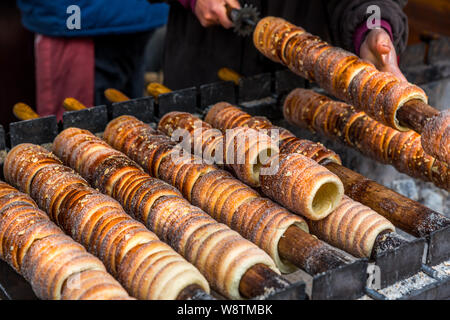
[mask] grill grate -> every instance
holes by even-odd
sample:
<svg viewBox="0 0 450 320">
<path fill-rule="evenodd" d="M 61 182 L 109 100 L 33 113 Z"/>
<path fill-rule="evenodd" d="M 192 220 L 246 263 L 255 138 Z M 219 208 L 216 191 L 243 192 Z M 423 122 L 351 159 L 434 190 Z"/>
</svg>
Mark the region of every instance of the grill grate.
<svg viewBox="0 0 450 320">
<path fill-rule="evenodd" d="M 147 123 L 156 121 L 167 112 L 180 110 L 193 113 L 203 114 L 208 107 L 220 101 L 236 103 L 246 112 L 252 115 L 263 115 L 272 120 L 279 120 L 282 115 L 280 107 L 285 95 L 297 86 L 304 86 L 304 80 L 287 71 L 279 71 L 274 74 L 263 74 L 240 80 L 239 85 L 229 82 L 219 82 L 203 85 L 198 88 L 189 88 L 160 95 L 157 102 L 151 97 L 141 98 L 105 106 L 98 106 L 86 110 L 65 112 L 62 123 L 58 124 L 54 116 L 12 123 L 8 134 L 0 125 L 0 176 L 3 180 L 3 163 L 7 148 L 26 142 L 38 144 L 51 143 L 60 130 L 73 126 L 89 130 L 95 133 L 101 133 L 110 120 L 125 114 L 132 115 Z M 377 255 L 372 262 L 377 266 L 381 277 L 381 288 L 387 288 L 421 272 L 434 281 L 430 284 L 402 295 L 399 299 L 441 299 L 450 297 L 450 274 L 446 277 L 438 277 L 432 267 L 450 258 L 450 227 L 433 232 L 428 238 L 419 238 L 410 237 L 406 243 L 396 249 L 389 249 Z M 369 262 L 365 259 L 353 259 L 348 264 L 312 277 L 296 275 L 287 277 L 294 283 L 286 290 L 272 294 L 268 299 L 304 299 L 306 291 L 311 299 L 356 299 L 364 296 L 374 299 L 385 299 L 389 297 L 367 285 Z M 0 260 L 0 299 L 35 299 L 30 286 L 6 264 Z"/>
</svg>

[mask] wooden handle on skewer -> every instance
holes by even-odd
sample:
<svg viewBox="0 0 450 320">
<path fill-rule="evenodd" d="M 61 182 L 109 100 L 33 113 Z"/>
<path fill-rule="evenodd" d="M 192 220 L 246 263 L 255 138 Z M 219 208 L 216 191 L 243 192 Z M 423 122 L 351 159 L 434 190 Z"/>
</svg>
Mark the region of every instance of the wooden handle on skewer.
<svg viewBox="0 0 450 320">
<path fill-rule="evenodd" d="M 116 89 L 110 88 L 108 89 L 106 89 L 104 93 L 106 98 L 112 103 L 115 103 L 122 102 L 130 100 L 130 98 L 128 97 L 123 93 Z"/>
<path fill-rule="evenodd" d="M 249 299 L 264 295 L 268 292 L 273 291 L 270 289 L 285 289 L 291 284 L 264 264 L 257 264 L 248 270 L 241 279 L 239 289 L 242 296 Z M 206 293 L 204 291 L 199 285 L 192 285 L 187 287 L 178 295 L 177 300 L 213 300 L 214 298 Z"/>
<path fill-rule="evenodd" d="M 288 228 L 279 242 L 278 247 L 279 253 L 282 258 L 301 268 L 311 275 L 315 275 L 335 268 L 346 264 L 346 260 L 342 254 L 314 236 L 305 232 L 299 228 L 293 226 Z"/>
<path fill-rule="evenodd" d="M 265 265 L 259 263 L 247 271 L 241 279 L 239 289 L 242 296 L 249 299 L 263 295 L 271 291 L 271 289 L 284 289 L 288 287 L 290 283 Z M 200 287 L 196 285 L 192 285 L 187 287 L 181 292 L 177 298 L 177 300 L 214 300 L 214 298 L 208 294 Z"/>
<path fill-rule="evenodd" d="M 79 101 L 74 98 L 68 97 L 70 98 L 66 98 L 63 102 L 63 106 L 66 111 L 77 111 L 82 110 L 87 108 L 86 106 Z"/>
<path fill-rule="evenodd" d="M 161 84 L 157 83 L 150 83 L 147 87 L 147 91 L 149 95 L 156 99 L 160 96 L 159 95 L 171 92 L 172 90 Z"/>
<path fill-rule="evenodd" d="M 239 287 L 240 294 L 244 297 L 249 299 L 264 295 L 275 290 L 285 289 L 290 286 L 290 283 L 267 266 L 262 264 L 257 264 L 248 270 L 241 279 Z"/>
<path fill-rule="evenodd" d="M 397 112 L 397 118 L 401 125 L 411 129 L 415 131 L 420 134 L 422 133 L 425 125 L 428 120 L 435 116 L 439 114 L 439 111 L 420 100 L 416 99 L 408 102 L 403 105 Z"/>
<path fill-rule="evenodd" d="M 242 77 L 240 74 L 233 70 L 228 68 L 220 68 L 218 72 L 218 76 L 221 80 L 226 81 L 232 81 L 237 85 L 239 85 L 239 83 Z"/>
<path fill-rule="evenodd" d="M 13 114 L 20 120 L 28 120 L 35 119 L 39 118 L 39 115 L 28 105 L 24 103 L 19 102 L 13 106 Z"/>
<path fill-rule="evenodd" d="M 336 163 L 329 162 L 323 164 L 327 169 L 334 173 L 340 178 L 344 185 L 346 195 L 355 200 L 369 207 L 389 220 L 396 226 L 417 237 L 427 236 L 432 232 L 440 229 L 446 226 L 450 225 L 450 219 L 426 207 L 419 203 L 399 194 L 394 191 L 379 184 L 359 174 L 354 171 Z"/>
</svg>

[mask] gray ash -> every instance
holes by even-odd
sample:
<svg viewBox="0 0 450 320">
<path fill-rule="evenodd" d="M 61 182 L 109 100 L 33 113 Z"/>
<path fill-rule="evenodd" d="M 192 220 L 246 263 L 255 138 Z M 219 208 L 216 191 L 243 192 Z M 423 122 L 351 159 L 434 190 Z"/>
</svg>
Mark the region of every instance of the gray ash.
<svg viewBox="0 0 450 320">
<path fill-rule="evenodd" d="M 436 280 L 428 276 L 422 272 L 420 272 L 415 275 L 402 281 L 398 282 L 393 285 L 378 291 L 384 295 L 390 300 L 394 300 L 399 299 L 411 294 L 415 291 L 419 290 L 436 282 Z"/>
</svg>

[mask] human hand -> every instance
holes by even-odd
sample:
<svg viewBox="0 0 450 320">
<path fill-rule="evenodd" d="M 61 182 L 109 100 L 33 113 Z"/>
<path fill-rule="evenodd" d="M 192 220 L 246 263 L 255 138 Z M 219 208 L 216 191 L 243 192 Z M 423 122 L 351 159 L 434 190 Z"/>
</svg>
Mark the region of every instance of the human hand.
<svg viewBox="0 0 450 320">
<path fill-rule="evenodd" d="M 195 6 L 194 12 L 203 27 L 209 27 L 215 25 L 221 25 L 227 29 L 231 28 L 234 24 L 230 20 L 227 15 L 226 4 L 233 8 L 241 8 L 240 3 L 236 0 L 197 0 Z"/>
<path fill-rule="evenodd" d="M 384 29 L 380 28 L 381 29 L 374 29 L 369 32 L 361 46 L 360 53 L 360 57 L 374 64 L 377 69 L 384 72 L 390 72 L 403 81 L 408 81 L 406 79 L 400 70 L 397 60 L 397 53 L 389 35 Z"/>
</svg>

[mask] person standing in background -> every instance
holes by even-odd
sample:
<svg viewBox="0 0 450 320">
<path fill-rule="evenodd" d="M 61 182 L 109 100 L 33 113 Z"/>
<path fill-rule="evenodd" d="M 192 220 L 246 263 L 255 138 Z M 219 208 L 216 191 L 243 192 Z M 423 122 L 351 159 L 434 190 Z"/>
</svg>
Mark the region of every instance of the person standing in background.
<svg viewBox="0 0 450 320">
<path fill-rule="evenodd" d="M 174 90 L 206 83 L 217 81 L 217 70 L 222 67 L 228 67 L 245 76 L 274 71 L 284 67 L 273 63 L 261 55 L 254 47 L 251 37 L 241 37 L 229 29 L 233 26 L 226 14 L 225 4 L 238 8 L 245 4 L 251 4 L 259 10 L 261 17 L 270 16 L 280 17 L 304 28 L 309 32 L 336 46 L 346 49 L 373 63 L 379 70 L 393 73 L 402 80 L 406 80 L 399 69 L 397 55 L 405 50 L 408 37 L 408 20 L 402 9 L 407 4 L 405 0 L 247 0 L 169 0 L 171 6 L 167 30 L 164 67 L 165 85 Z M 379 9 L 380 27 L 373 29 L 367 28 L 368 8 L 374 5 Z"/>
<path fill-rule="evenodd" d="M 46 0 L 18 0 L 17 3 L 22 15 L 22 22 L 26 28 L 35 33 L 36 87 L 37 112 L 40 116 L 55 115 L 61 120 L 64 110 L 61 104 L 66 97 L 73 97 L 89 107 L 106 103 L 103 91 L 108 88 L 118 89 L 132 98 L 141 97 L 144 89 L 144 79 L 146 52 L 145 48 L 153 31 L 167 22 L 169 6 L 163 3 L 150 4 L 145 0 L 98 0 L 94 1 L 84 0 L 75 1 L 67 0 L 50 1 Z"/>
</svg>

